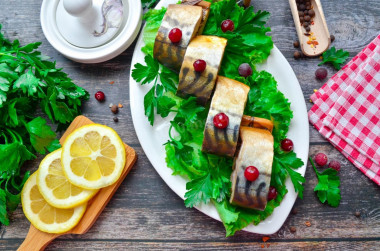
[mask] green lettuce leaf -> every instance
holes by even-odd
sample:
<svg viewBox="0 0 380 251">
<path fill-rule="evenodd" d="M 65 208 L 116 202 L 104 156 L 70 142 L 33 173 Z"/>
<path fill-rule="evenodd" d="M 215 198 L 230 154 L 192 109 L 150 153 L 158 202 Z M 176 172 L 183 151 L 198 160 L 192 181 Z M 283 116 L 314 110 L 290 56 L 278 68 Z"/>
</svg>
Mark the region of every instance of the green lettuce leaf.
<svg viewBox="0 0 380 251">
<path fill-rule="evenodd" d="M 162 8 L 158 10 L 152 9 L 146 12 L 143 18 L 146 22 L 146 24 L 143 33 L 143 40 L 145 45 L 143 46 L 141 50 L 147 55 L 152 55 L 153 57 L 153 51 L 155 39 L 165 13 L 166 13 L 166 8 Z"/>
<path fill-rule="evenodd" d="M 269 12 L 262 11 L 254 12 L 252 6 L 246 9 L 237 5 L 235 0 L 226 0 L 211 4 L 210 13 L 207 23 L 203 32 L 204 35 L 214 35 L 228 39 L 228 41 L 220 72 L 219 74 L 230 78 L 238 80 L 242 79 L 238 72 L 239 65 L 243 63 L 249 63 L 253 68 L 255 63 L 259 63 L 264 61 L 268 57 L 273 46 L 273 42 L 270 36 L 267 35 L 271 28 L 264 26 L 270 15 Z M 233 20 L 235 28 L 233 32 L 229 31 L 225 33 L 221 30 L 221 23 L 227 19 Z"/>
</svg>

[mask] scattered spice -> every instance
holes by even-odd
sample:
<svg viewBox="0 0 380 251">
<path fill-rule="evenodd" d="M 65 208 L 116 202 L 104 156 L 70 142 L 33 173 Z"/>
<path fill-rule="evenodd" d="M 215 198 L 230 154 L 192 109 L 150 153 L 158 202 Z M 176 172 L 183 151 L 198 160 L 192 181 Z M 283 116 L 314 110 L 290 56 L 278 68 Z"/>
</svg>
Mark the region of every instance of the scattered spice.
<svg viewBox="0 0 380 251">
<path fill-rule="evenodd" d="M 298 213 L 298 209 L 297 208 L 293 208 L 292 210 L 292 214 L 295 215 Z"/>
<path fill-rule="evenodd" d="M 270 238 L 271 237 L 267 237 L 265 236 L 263 237 L 262 238 L 263 242 L 267 242 Z"/>
<path fill-rule="evenodd" d="M 297 59 L 301 58 L 302 56 L 301 52 L 297 51 L 295 51 L 294 54 L 294 58 Z"/>
<path fill-rule="evenodd" d="M 306 221 L 305 224 L 307 227 L 310 227 L 311 225 L 310 221 Z"/>
<path fill-rule="evenodd" d="M 300 44 L 299 45 L 299 41 L 294 41 L 293 45 L 295 48 L 299 48 Z"/>
<path fill-rule="evenodd" d="M 114 117 L 113 120 L 114 122 L 118 122 L 119 121 L 118 117 Z"/>
<path fill-rule="evenodd" d="M 111 102 L 109 105 L 109 108 L 112 108 L 113 104 Z"/>
<path fill-rule="evenodd" d="M 334 35 L 330 35 L 331 43 L 335 41 L 335 36 Z"/>
<path fill-rule="evenodd" d="M 315 48 L 319 44 L 315 37 L 311 33 L 310 35 L 311 30 L 311 26 L 314 25 L 314 21 L 315 13 L 314 8 L 311 2 L 311 0 L 297 0 L 296 2 L 298 11 L 300 24 L 301 24 L 306 32 L 304 35 L 309 37 L 309 41 L 307 41 L 307 44 L 309 44 L 311 48 Z"/>
<path fill-rule="evenodd" d="M 113 83 L 114 85 L 114 81 L 112 81 L 108 83 L 112 85 Z"/>
<path fill-rule="evenodd" d="M 118 112 L 118 106 L 114 105 L 111 107 L 111 112 L 115 114 L 119 113 Z"/>
<path fill-rule="evenodd" d="M 290 232 L 293 233 L 297 232 L 296 231 L 296 227 L 292 226 L 290 228 Z"/>
<path fill-rule="evenodd" d="M 357 213 L 356 211 L 354 215 L 359 218 L 361 215 L 361 214 L 358 210 Z"/>
<path fill-rule="evenodd" d="M 120 102 L 118 105 L 119 108 L 123 108 L 123 106 Z"/>
<path fill-rule="evenodd" d="M 299 15 L 299 19 L 301 24 L 305 29 L 306 31 L 310 31 L 310 25 L 313 25 L 314 23 L 313 19 L 315 15 L 315 11 L 312 9 L 314 8 L 312 4 L 311 5 L 311 0 L 297 0 L 296 2 Z"/>
<path fill-rule="evenodd" d="M 319 91 L 316 89 L 313 90 L 315 94 L 317 92 Z"/>
<path fill-rule="evenodd" d="M 311 32 L 309 37 L 308 38 L 307 44 L 308 44 L 313 48 L 317 48 L 315 47 L 319 44 L 315 37 L 313 32 Z"/>
</svg>

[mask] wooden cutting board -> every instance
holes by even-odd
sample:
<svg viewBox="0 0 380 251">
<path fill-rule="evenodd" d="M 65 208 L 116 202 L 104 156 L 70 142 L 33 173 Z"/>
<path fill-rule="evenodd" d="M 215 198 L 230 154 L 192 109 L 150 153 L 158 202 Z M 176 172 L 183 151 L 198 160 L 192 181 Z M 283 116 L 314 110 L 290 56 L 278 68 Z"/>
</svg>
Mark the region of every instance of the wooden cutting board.
<svg viewBox="0 0 380 251">
<path fill-rule="evenodd" d="M 21 245 L 18 250 L 23 251 L 44 250 L 50 242 L 59 236 L 67 234 L 84 234 L 89 230 L 108 203 L 133 166 L 137 159 L 137 155 L 134 149 L 125 144 L 124 143 L 126 152 L 126 163 L 123 171 L 118 181 L 112 185 L 101 189 L 99 191 L 88 203 L 87 208 L 82 218 L 76 227 L 69 231 L 61 234 L 52 234 L 43 232 L 37 229 L 32 224 L 24 241 Z M 60 143 L 62 144 L 68 135 L 76 129 L 82 126 L 93 123 L 92 121 L 84 116 L 77 116 L 60 139 Z"/>
</svg>

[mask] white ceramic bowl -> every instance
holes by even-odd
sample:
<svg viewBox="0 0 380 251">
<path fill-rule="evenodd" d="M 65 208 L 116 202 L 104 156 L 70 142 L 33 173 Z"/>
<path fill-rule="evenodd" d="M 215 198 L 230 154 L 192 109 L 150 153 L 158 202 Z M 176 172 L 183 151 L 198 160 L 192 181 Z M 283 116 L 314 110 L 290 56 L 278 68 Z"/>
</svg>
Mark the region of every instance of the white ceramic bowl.
<svg viewBox="0 0 380 251">
<path fill-rule="evenodd" d="M 121 28 L 119 33 L 109 42 L 98 47 L 90 48 L 81 48 L 73 45 L 66 41 L 57 28 L 56 19 L 56 11 L 60 0 L 43 0 L 40 16 L 42 29 L 46 38 L 54 48 L 68 58 L 81 63 L 97 63 L 109 60 L 119 55 L 129 47 L 135 39 L 139 32 L 142 21 L 142 8 L 141 1 L 131 0 L 123 0 L 124 8 L 126 17 Z"/>
</svg>

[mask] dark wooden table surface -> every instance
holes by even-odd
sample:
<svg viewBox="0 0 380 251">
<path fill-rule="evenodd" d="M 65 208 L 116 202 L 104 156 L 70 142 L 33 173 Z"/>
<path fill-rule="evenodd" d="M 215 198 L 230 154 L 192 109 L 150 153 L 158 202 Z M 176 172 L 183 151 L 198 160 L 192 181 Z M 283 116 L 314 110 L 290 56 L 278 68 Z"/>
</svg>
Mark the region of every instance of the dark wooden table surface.
<svg viewBox="0 0 380 251">
<path fill-rule="evenodd" d="M 39 19 L 41 0 L 0 0 L 0 22 L 7 37 L 11 39 L 19 39 L 22 44 L 38 41 L 42 41 L 41 51 L 57 61 L 58 66 L 63 68 L 77 84 L 87 89 L 92 96 L 83 108 L 83 114 L 96 122 L 112 126 L 129 145 L 135 148 L 139 156 L 138 161 L 96 223 L 88 233 L 82 236 L 65 236 L 54 241 L 47 249 L 51 250 L 88 250 L 163 249 L 261 249 L 263 244 L 261 235 L 240 231 L 234 237 L 226 238 L 223 225 L 194 209 L 185 208 L 183 201 L 162 181 L 146 157 L 136 136 L 131 117 L 129 98 L 129 75 L 134 44 L 117 58 L 104 63 L 92 65 L 76 63 L 65 58 L 48 43 L 42 32 Z M 271 236 L 264 248 L 277 249 L 325 249 L 354 250 L 380 250 L 380 187 L 366 177 L 325 140 L 318 133 L 314 128 L 310 127 L 310 155 L 320 152 L 326 152 L 330 158 L 339 160 L 343 165 L 340 173 L 342 200 L 338 209 L 321 204 L 313 191 L 317 179 L 309 163 L 306 173 L 304 200 L 298 199 L 294 206 L 299 213 L 290 215 L 281 229 Z M 380 0 L 359 1 L 355 0 L 322 0 L 325 14 L 330 32 L 337 38 L 333 45 L 349 51 L 352 58 L 380 32 Z M 272 14 L 269 24 L 272 28 L 273 40 L 292 66 L 300 82 L 308 109 L 313 105 L 309 101 L 309 96 L 324 83 L 314 79 L 314 72 L 320 60 L 318 58 L 293 60 L 293 41 L 297 37 L 288 1 L 268 0 L 253 0 L 254 9 L 269 10 Z M 29 223 L 19 207 L 11 216 L 11 223 L 8 227 L 0 226 L 0 250 L 14 250 L 21 244 L 27 233 Z M 112 102 L 124 104 L 119 114 L 119 123 L 114 123 L 107 104 Z M 92 97 L 97 90 L 105 91 L 107 102 L 100 104 Z M 28 163 L 27 168 L 35 171 L 42 156 L 35 161 Z M 329 76 L 336 72 L 333 68 L 328 67 Z M 293 225 L 296 229 L 295 234 L 289 231 Z M 360 218 L 353 215 L 356 211 L 360 212 Z M 305 225 L 306 220 L 312 223 L 310 227 Z"/>
</svg>

